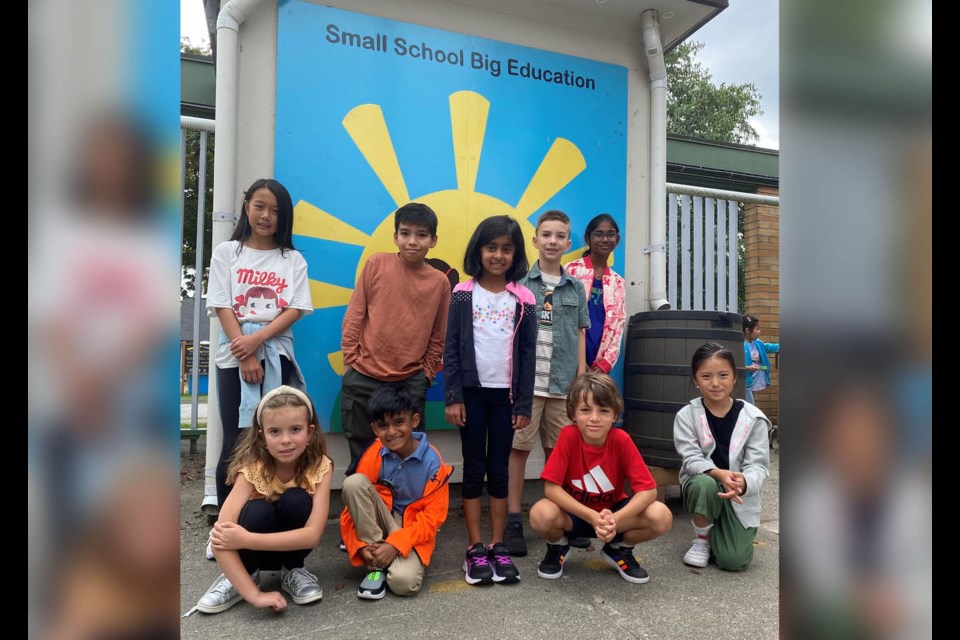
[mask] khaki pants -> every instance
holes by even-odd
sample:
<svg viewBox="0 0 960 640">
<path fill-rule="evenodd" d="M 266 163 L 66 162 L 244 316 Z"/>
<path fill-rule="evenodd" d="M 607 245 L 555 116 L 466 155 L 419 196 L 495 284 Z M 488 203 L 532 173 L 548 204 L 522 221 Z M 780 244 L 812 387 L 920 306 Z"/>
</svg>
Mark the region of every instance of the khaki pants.
<svg viewBox="0 0 960 640">
<path fill-rule="evenodd" d="M 382 542 L 393 532 L 402 528 L 402 515 L 391 513 L 367 477 L 361 474 L 355 474 L 345 479 L 341 492 L 341 497 L 355 524 L 359 540 L 367 543 Z M 425 566 L 420 559 L 415 549 L 411 549 L 407 557 L 399 556 L 386 569 L 386 582 L 391 591 L 398 596 L 412 596 L 419 592 L 425 572 Z"/>
</svg>

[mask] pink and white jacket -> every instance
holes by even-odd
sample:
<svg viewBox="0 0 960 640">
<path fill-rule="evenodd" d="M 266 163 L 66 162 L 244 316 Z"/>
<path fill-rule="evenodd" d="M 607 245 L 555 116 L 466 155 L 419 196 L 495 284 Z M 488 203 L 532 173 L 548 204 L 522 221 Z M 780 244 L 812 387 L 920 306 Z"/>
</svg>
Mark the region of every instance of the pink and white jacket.
<svg viewBox="0 0 960 640">
<path fill-rule="evenodd" d="M 605 317 L 603 331 L 594 365 L 608 374 L 618 360 L 621 347 L 623 329 L 626 321 L 625 296 L 625 280 L 607 266 L 602 274 L 603 302 Z M 579 280 L 583 285 L 588 304 L 594 278 L 594 265 L 588 255 L 571 262 L 565 266 L 566 274 Z"/>
</svg>

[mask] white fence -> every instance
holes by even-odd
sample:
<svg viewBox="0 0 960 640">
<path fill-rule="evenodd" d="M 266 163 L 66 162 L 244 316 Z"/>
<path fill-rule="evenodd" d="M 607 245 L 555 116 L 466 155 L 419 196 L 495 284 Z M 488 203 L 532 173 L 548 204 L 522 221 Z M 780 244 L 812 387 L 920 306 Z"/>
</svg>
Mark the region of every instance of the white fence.
<svg viewBox="0 0 960 640">
<path fill-rule="evenodd" d="M 742 210 L 743 204 L 752 203 L 779 205 L 778 197 L 711 189 L 667 183 L 667 297 L 672 309 L 729 311 L 739 313 L 739 280 L 743 251 Z"/>
</svg>

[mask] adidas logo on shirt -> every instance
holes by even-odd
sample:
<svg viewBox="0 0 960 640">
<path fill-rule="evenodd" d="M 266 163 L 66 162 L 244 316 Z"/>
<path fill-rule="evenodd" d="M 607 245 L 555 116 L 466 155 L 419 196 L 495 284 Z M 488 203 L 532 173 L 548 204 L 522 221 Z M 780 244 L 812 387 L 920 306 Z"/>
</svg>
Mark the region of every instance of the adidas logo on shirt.
<svg viewBox="0 0 960 640">
<path fill-rule="evenodd" d="M 615 488 L 601 467 L 598 465 L 589 470 L 582 478 L 582 480 L 574 479 L 571 482 L 575 490 L 570 491 L 571 495 L 583 504 L 603 502 L 612 502 L 614 497 L 613 492 Z"/>
</svg>

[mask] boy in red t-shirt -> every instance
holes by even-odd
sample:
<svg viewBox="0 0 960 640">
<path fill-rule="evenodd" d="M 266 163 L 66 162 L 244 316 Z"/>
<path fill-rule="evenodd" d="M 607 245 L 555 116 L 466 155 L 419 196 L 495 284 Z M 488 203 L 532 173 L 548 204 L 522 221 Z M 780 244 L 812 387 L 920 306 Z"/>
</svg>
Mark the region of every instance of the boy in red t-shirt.
<svg viewBox="0 0 960 640">
<path fill-rule="evenodd" d="M 627 581 L 642 584 L 649 581 L 649 576 L 632 555 L 636 543 L 652 540 L 668 532 L 672 526 L 672 512 L 662 503 L 656 501 L 656 484 L 631 438 L 624 430 L 611 428 L 625 406 L 615 383 L 609 376 L 596 372 L 589 372 L 577 377 L 570 390 L 566 402 L 568 416 L 575 424 L 562 428 L 555 448 L 540 477 L 545 481 L 545 496 L 532 507 L 530 513 L 531 526 L 547 543 L 547 551 L 538 568 L 540 578 L 553 579 L 561 577 L 565 558 L 569 551 L 568 537 L 595 537 L 604 542 L 600 555 Z M 628 499 L 624 491 L 625 480 L 629 481 L 635 494 Z"/>
</svg>

